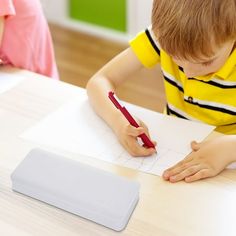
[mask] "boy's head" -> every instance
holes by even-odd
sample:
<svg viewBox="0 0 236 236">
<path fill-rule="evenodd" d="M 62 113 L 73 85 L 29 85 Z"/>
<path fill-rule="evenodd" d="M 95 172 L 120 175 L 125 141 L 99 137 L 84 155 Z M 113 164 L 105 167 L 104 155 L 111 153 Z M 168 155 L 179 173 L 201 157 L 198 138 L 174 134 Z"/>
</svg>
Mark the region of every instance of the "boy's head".
<svg viewBox="0 0 236 236">
<path fill-rule="evenodd" d="M 152 19 L 152 28 L 155 35 L 162 48 L 170 55 L 171 55 L 176 63 L 184 69 L 186 75 L 190 77 L 214 73 L 222 67 L 235 46 L 236 42 L 236 0 L 158 0 L 154 0 L 153 4 Z"/>
</svg>

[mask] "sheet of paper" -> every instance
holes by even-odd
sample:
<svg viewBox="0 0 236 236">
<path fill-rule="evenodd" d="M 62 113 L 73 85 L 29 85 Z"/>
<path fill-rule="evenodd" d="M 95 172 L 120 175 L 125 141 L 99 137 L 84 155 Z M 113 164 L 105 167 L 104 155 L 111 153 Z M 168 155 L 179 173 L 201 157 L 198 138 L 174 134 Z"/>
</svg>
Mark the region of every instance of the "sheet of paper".
<svg viewBox="0 0 236 236">
<path fill-rule="evenodd" d="M 24 78 L 24 77 L 18 75 L 2 72 L 0 72 L 0 94 L 7 91 L 8 90 L 9 90 L 21 82 Z"/>
<path fill-rule="evenodd" d="M 84 92 L 82 95 L 77 97 L 67 104 L 66 104 L 40 122 L 38 124 L 22 134 L 23 138 L 30 140 L 38 144 L 71 152 L 81 154 L 131 168 L 158 175 L 161 175 L 164 170 L 181 160 L 191 151 L 190 144 L 191 140 L 202 141 L 215 127 L 168 116 L 129 104 L 125 104 L 126 108 L 135 116 L 144 121 L 149 128 L 153 140 L 157 141 L 157 154 L 150 157 L 143 157 L 135 158 L 129 155 L 125 149 L 121 146 L 116 137 L 111 130 L 101 118 L 97 116 L 90 105 Z"/>
</svg>

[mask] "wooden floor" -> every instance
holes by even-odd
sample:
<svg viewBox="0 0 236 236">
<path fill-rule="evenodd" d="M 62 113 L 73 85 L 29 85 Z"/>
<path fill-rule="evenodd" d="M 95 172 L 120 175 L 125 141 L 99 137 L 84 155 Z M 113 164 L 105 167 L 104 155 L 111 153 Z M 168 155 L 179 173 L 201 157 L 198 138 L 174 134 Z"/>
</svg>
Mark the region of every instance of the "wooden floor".
<svg viewBox="0 0 236 236">
<path fill-rule="evenodd" d="M 85 87 L 87 82 L 92 75 L 113 57 L 126 48 L 129 44 L 122 44 L 74 31 L 50 24 L 50 27 L 54 43 L 55 52 L 61 80 L 81 87 Z M 132 76 L 130 80 L 120 87 L 117 92 L 119 97 L 124 100 L 153 110 L 162 112 L 165 104 L 165 97 L 161 75 L 159 67 L 149 70 L 144 69 L 141 73 Z"/>
</svg>

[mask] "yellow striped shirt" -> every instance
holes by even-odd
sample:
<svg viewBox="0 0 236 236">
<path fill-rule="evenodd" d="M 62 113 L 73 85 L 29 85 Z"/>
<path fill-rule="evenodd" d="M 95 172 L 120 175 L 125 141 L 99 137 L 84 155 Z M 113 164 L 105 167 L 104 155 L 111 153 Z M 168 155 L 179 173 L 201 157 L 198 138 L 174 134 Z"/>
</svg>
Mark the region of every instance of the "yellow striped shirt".
<svg viewBox="0 0 236 236">
<path fill-rule="evenodd" d="M 236 48 L 231 54 L 221 69 L 215 73 L 210 75 L 202 76 L 191 78 L 187 78 L 181 67 L 179 67 L 165 51 L 161 49 L 153 34 L 151 29 L 147 29 L 139 34 L 130 41 L 130 46 L 138 58 L 145 67 L 150 68 L 159 63 L 160 63 L 163 75 L 167 100 L 167 114 L 195 121 L 198 121 L 212 125 L 217 126 L 217 131 L 229 134 L 236 134 Z"/>
</svg>

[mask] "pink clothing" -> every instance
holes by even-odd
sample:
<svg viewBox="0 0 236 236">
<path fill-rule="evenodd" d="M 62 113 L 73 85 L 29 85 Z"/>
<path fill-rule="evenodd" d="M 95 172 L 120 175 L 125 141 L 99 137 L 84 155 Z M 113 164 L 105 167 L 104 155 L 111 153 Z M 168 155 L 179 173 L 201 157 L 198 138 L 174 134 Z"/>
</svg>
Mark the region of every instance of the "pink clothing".
<svg viewBox="0 0 236 236">
<path fill-rule="evenodd" d="M 4 30 L 0 50 L 0 57 L 4 64 L 9 64 L 16 67 L 29 70 L 41 74 L 58 79 L 58 74 L 56 65 L 51 37 L 47 23 L 43 13 L 41 5 L 39 0 L 0 0 L 0 16 L 4 16 Z"/>
</svg>

